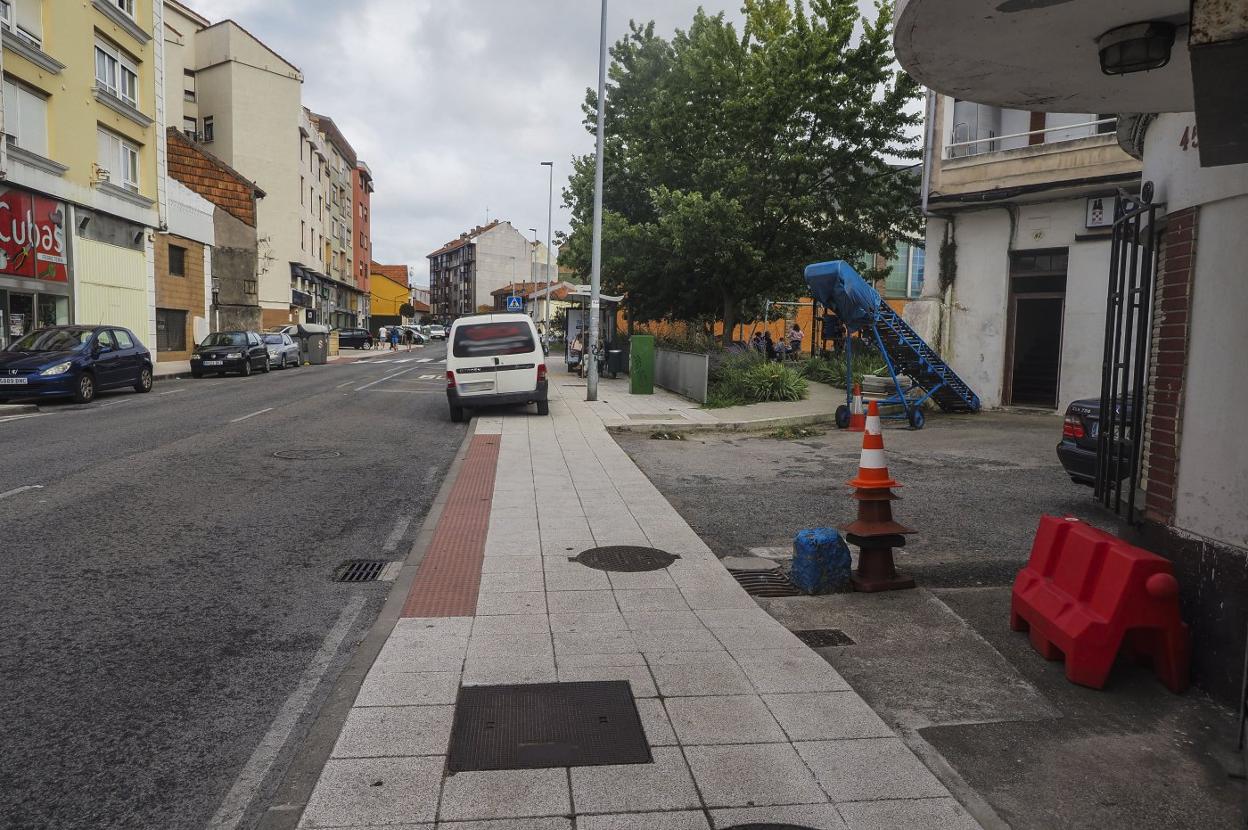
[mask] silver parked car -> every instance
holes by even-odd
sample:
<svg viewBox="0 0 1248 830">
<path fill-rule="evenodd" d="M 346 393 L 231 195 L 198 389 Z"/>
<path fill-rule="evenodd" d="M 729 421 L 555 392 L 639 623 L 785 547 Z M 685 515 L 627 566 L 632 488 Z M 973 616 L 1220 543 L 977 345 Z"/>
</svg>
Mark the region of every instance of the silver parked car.
<svg viewBox="0 0 1248 830">
<path fill-rule="evenodd" d="M 268 352 L 270 366 L 283 369 L 289 366 L 297 367 L 301 366 L 300 347 L 294 341 L 289 334 L 285 333 L 270 332 L 262 335 L 265 346 Z"/>
</svg>

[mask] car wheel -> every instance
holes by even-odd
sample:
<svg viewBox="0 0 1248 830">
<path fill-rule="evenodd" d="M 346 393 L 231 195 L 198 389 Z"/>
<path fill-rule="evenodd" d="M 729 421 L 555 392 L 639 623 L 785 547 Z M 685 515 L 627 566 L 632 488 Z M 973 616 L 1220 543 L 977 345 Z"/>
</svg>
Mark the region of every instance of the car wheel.
<svg viewBox="0 0 1248 830">
<path fill-rule="evenodd" d="M 74 390 L 73 397 L 74 403 L 84 404 L 92 402 L 96 394 L 96 388 L 93 376 L 84 372 L 79 378 Z"/>
<path fill-rule="evenodd" d="M 461 423 L 466 420 L 464 407 L 454 406 L 453 404 L 450 408 L 450 418 L 453 423 Z"/>
<path fill-rule="evenodd" d="M 539 400 L 537 403 L 537 414 L 540 416 L 545 416 L 549 415 L 549 404 L 548 400 Z"/>
<path fill-rule="evenodd" d="M 136 392 L 143 393 L 151 392 L 153 385 L 153 375 L 150 367 L 143 367 L 140 372 L 139 377 L 135 385 Z"/>
<path fill-rule="evenodd" d="M 244 377 L 249 377 L 252 375 L 253 369 L 252 363 L 250 359 L 244 360 L 244 362 L 241 374 Z"/>
</svg>

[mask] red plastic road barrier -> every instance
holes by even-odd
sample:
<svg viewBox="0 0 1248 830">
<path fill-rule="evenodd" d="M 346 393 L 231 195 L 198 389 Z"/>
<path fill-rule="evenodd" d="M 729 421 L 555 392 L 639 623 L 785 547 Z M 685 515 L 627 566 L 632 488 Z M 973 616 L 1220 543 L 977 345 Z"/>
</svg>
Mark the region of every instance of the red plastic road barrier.
<svg viewBox="0 0 1248 830">
<path fill-rule="evenodd" d="M 1030 632 L 1031 643 L 1048 661 L 1065 657 L 1066 677 L 1072 682 L 1098 689 L 1103 687 L 1122 645 L 1138 658 L 1150 658 L 1156 674 L 1171 691 L 1179 693 L 1187 689 L 1189 678 L 1189 633 L 1179 614 L 1178 585 L 1169 561 L 1074 519 L 1042 516 L 1028 564 L 1017 576 L 1012 594 L 1011 629 Z"/>
</svg>

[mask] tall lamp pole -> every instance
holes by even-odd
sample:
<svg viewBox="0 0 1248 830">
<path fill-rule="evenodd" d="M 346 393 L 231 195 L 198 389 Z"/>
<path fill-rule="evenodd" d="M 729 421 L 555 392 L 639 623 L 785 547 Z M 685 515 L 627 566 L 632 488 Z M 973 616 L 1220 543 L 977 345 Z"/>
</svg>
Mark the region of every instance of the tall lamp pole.
<svg viewBox="0 0 1248 830">
<path fill-rule="evenodd" d="M 538 232 L 538 228 L 529 228 L 534 235 L 530 265 L 530 278 L 534 283 L 536 288 L 536 279 L 535 275 L 537 260 Z"/>
<path fill-rule="evenodd" d="M 600 49 L 597 102 L 597 129 L 592 254 L 590 317 L 589 339 L 582 354 L 586 356 L 596 354 L 600 331 L 600 298 L 604 162 L 605 111 L 607 40 L 607 22 L 608 0 L 601 1 Z M 590 359 L 587 377 L 587 401 L 596 401 L 599 381 L 597 359 Z"/>
<path fill-rule="evenodd" d="M 550 321 L 549 317 L 550 305 L 551 277 L 551 261 L 553 237 L 553 161 L 545 161 L 540 164 L 549 168 L 548 226 L 548 241 L 546 254 L 545 289 L 545 297 L 543 307 L 543 330 L 547 338 L 550 339 Z"/>
</svg>

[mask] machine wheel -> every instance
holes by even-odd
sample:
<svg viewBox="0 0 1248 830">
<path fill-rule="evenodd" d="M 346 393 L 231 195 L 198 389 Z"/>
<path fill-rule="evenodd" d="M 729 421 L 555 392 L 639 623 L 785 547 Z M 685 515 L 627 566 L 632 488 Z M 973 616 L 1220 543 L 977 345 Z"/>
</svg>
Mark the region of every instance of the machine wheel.
<svg viewBox="0 0 1248 830">
<path fill-rule="evenodd" d="M 921 407 L 916 406 L 909 413 L 908 419 L 912 429 L 919 430 L 923 428 L 925 424 L 925 416 Z"/>
<path fill-rule="evenodd" d="M 251 377 L 253 370 L 252 362 L 249 358 L 244 361 L 243 367 L 240 374 L 244 377 Z"/>
<path fill-rule="evenodd" d="M 92 375 L 85 373 L 80 376 L 79 380 L 74 389 L 73 397 L 74 403 L 83 404 L 91 403 L 94 399 L 96 395 L 96 388 L 94 379 Z"/>
<path fill-rule="evenodd" d="M 845 405 L 841 405 L 836 409 L 835 416 L 835 424 L 838 429 L 845 429 L 849 427 L 851 417 L 849 407 Z"/>
<path fill-rule="evenodd" d="M 143 367 L 140 372 L 139 377 L 135 385 L 136 392 L 143 393 L 147 393 L 151 391 L 153 387 L 153 377 L 152 370 L 147 367 Z"/>
<path fill-rule="evenodd" d="M 537 408 L 537 414 L 540 416 L 549 416 L 549 400 L 540 400 L 536 402 Z"/>
<path fill-rule="evenodd" d="M 453 423 L 461 423 L 466 421 L 464 407 L 452 406 L 450 408 L 450 418 Z"/>
<path fill-rule="evenodd" d="M 266 357 L 263 364 L 260 372 L 267 374 L 271 371 L 271 363 L 267 356 Z"/>
</svg>

